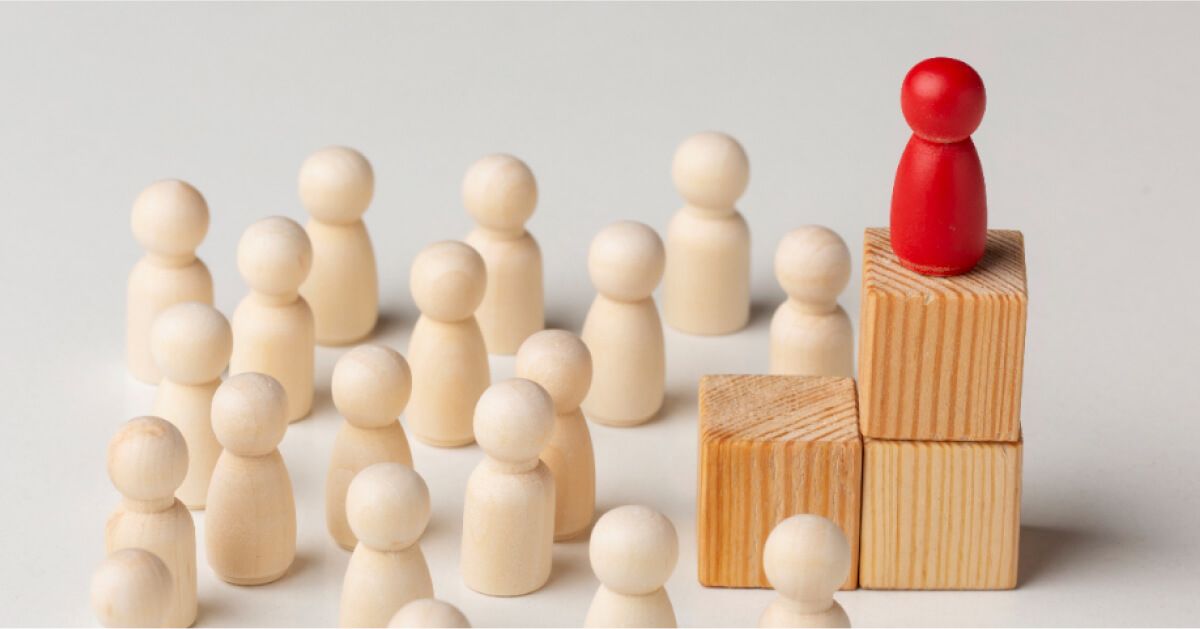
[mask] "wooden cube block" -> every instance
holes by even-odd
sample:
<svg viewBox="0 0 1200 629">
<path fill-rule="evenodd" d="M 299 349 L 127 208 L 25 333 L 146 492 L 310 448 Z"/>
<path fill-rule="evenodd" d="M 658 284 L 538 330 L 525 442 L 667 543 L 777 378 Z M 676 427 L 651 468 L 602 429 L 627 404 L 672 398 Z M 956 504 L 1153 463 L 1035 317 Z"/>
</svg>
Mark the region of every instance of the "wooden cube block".
<svg viewBox="0 0 1200 629">
<path fill-rule="evenodd" d="M 989 230 L 985 255 L 976 268 L 967 274 L 945 278 L 924 276 L 903 267 L 892 251 L 888 229 L 867 229 L 864 244 L 858 383 L 862 434 L 868 438 L 937 441 L 1015 442 L 1020 434 L 1020 411 L 1027 308 L 1027 293 L 1023 238 L 1019 231 Z"/>
<path fill-rule="evenodd" d="M 1022 443 L 888 441 L 867 439 L 865 445 L 860 581 L 863 588 L 931 590 L 952 589 L 1008 589 L 1016 587 L 1020 520 Z"/>
<path fill-rule="evenodd" d="M 801 512 L 825 516 L 840 526 L 852 547 L 852 570 L 843 588 L 856 588 L 861 494 L 862 441 L 858 430 L 856 393 L 852 378 L 750 375 L 714 375 L 701 378 L 699 394 L 700 432 L 698 522 L 699 581 L 706 586 L 743 587 L 770 587 L 762 568 L 762 549 L 771 530 L 779 521 Z"/>
</svg>

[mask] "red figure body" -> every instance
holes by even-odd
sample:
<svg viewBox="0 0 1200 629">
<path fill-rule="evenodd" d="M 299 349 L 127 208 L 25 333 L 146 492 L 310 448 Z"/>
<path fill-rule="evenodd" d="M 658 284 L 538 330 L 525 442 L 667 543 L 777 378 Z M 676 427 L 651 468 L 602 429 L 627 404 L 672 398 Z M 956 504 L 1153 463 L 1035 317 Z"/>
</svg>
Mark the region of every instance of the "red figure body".
<svg viewBox="0 0 1200 629">
<path fill-rule="evenodd" d="M 903 265 L 924 275 L 945 276 L 962 274 L 972 269 L 983 256 L 987 231 L 986 193 L 981 163 L 970 136 L 982 120 L 986 102 L 984 86 L 978 74 L 967 64 L 951 58 L 933 58 L 918 63 L 906 76 L 901 92 L 902 109 L 907 122 L 914 132 L 899 162 L 894 183 L 890 221 L 892 248 Z"/>
</svg>

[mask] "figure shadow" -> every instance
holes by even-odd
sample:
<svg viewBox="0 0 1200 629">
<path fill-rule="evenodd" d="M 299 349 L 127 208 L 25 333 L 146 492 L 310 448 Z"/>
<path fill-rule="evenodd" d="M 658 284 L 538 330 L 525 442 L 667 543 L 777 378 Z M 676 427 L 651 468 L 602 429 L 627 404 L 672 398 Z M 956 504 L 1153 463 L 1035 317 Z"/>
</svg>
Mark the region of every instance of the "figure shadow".
<svg viewBox="0 0 1200 629">
<path fill-rule="evenodd" d="M 1020 532 L 1020 541 L 1018 575 L 1018 586 L 1022 587 L 1057 574 L 1071 571 L 1076 560 L 1094 553 L 1097 548 L 1113 543 L 1098 532 L 1079 529 L 1023 525 Z"/>
<path fill-rule="evenodd" d="M 750 307 L 750 314 L 748 323 L 745 329 L 751 329 L 763 326 L 768 325 L 775 311 L 778 308 L 780 301 L 762 297 L 757 297 L 752 299 Z"/>
</svg>

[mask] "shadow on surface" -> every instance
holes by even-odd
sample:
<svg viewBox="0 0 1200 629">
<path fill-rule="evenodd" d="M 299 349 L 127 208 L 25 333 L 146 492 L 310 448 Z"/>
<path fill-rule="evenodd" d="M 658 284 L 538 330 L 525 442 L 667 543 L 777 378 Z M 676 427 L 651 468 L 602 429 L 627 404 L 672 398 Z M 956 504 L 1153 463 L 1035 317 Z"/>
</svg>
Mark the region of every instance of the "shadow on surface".
<svg viewBox="0 0 1200 629">
<path fill-rule="evenodd" d="M 1108 543 L 1102 535 L 1094 531 L 1038 526 L 1022 525 L 1020 533 L 1020 543 L 1018 573 L 1018 587 L 1023 587 L 1040 579 L 1066 571 L 1070 571 L 1075 560 Z"/>
</svg>

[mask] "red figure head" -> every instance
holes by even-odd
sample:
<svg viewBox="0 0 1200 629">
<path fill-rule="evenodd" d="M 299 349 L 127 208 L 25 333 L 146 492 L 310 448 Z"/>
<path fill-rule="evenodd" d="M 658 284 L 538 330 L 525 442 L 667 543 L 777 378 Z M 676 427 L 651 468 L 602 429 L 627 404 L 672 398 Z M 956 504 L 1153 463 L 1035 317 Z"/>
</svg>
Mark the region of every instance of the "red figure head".
<svg viewBox="0 0 1200 629">
<path fill-rule="evenodd" d="M 986 103 L 986 94 L 982 80 L 972 67 L 960 60 L 944 57 L 925 59 L 915 65 L 905 77 L 901 92 L 901 104 L 904 117 L 916 135 L 931 142 L 950 143 L 967 139 L 979 125 L 984 114 Z"/>
</svg>

